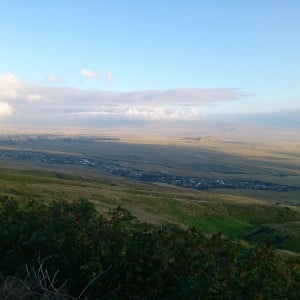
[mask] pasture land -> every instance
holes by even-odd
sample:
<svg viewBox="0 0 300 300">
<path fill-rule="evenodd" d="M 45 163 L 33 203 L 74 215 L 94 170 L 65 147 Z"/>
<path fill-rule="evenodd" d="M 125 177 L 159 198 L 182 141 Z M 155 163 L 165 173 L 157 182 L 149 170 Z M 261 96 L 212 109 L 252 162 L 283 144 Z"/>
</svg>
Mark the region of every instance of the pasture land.
<svg viewBox="0 0 300 300">
<path fill-rule="evenodd" d="M 194 226 L 206 233 L 221 231 L 227 235 L 250 242 L 270 242 L 278 248 L 300 253 L 300 148 L 297 142 L 277 142 L 265 144 L 261 141 L 244 141 L 224 140 L 209 138 L 155 138 L 151 140 L 140 138 L 96 137 L 76 136 L 72 137 L 50 136 L 27 136 L 1 137 L 0 142 L 0 152 L 2 151 L 0 175 L 0 195 L 20 199 L 35 199 L 46 201 L 64 199 L 73 200 L 84 198 L 94 203 L 99 211 L 105 213 L 109 209 L 119 205 L 127 209 L 142 221 L 158 224 L 169 222 L 188 227 Z M 221 180 L 249 180 L 289 186 L 294 188 L 285 191 L 269 190 L 258 190 L 254 188 L 212 188 L 201 190 L 177 187 L 162 183 L 150 183 L 133 180 L 125 177 L 116 176 L 97 166 L 81 164 L 73 164 L 74 157 L 84 162 L 88 160 L 102 160 L 105 164 L 142 172 L 165 174 L 172 176 L 185 176 L 201 178 L 211 178 Z M 64 164 L 57 160 L 47 161 L 41 153 L 55 155 L 66 160 L 71 155 L 73 160 Z M 27 159 L 25 153 L 35 153 Z"/>
</svg>

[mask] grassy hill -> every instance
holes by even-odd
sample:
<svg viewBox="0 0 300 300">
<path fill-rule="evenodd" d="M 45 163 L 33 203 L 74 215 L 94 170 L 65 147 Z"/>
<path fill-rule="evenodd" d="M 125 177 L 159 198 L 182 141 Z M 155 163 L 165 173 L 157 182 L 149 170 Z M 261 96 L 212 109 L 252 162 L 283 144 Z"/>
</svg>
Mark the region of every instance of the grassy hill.
<svg viewBox="0 0 300 300">
<path fill-rule="evenodd" d="M 119 205 L 127 209 L 140 220 L 155 224 L 170 223 L 178 224 L 184 227 L 194 227 L 205 233 L 222 232 L 229 236 L 254 242 L 269 241 L 277 247 L 283 249 L 300 252 L 299 227 L 297 223 L 300 219 L 300 209 L 296 206 L 280 204 L 262 198 L 247 196 L 220 190 L 202 191 L 180 188 L 157 184 L 142 183 L 114 177 L 84 173 L 77 173 L 73 171 L 31 169 L 15 166 L 11 168 L 0 168 L 0 195 L 25 200 L 32 199 L 48 202 L 46 201 L 65 199 L 72 201 L 81 198 L 87 199 L 94 204 L 99 212 L 106 213 L 108 209 Z M 260 231 L 260 228 L 269 228 L 270 230 Z M 274 240 L 274 236 L 280 237 Z"/>
</svg>

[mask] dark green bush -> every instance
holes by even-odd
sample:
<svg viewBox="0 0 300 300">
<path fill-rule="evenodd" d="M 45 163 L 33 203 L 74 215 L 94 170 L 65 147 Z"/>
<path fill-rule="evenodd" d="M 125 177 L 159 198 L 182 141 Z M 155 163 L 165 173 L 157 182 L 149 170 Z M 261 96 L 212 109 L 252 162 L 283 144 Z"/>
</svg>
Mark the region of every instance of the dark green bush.
<svg viewBox="0 0 300 300">
<path fill-rule="evenodd" d="M 37 201 L 17 201 L 5 198 L 0 201 L 0 271 L 5 278 L 13 275 L 21 279 L 28 275 L 28 270 L 40 270 L 41 260 L 43 264 L 42 269 L 46 271 L 50 278 L 55 274 L 55 283 L 58 287 L 67 280 L 65 289 L 70 296 L 76 297 L 81 294 L 81 298 L 96 299 L 103 297 L 107 299 L 285 299 L 299 299 L 299 259 L 287 261 L 276 255 L 273 249 L 266 247 L 248 249 L 237 242 L 226 239 L 221 233 L 208 238 L 195 229 L 184 230 L 176 226 L 166 225 L 159 227 L 140 223 L 130 215 L 128 211 L 118 208 L 111 211 L 108 217 L 100 216 L 92 204 L 84 200 L 74 202 L 58 201 L 45 204 Z"/>
</svg>

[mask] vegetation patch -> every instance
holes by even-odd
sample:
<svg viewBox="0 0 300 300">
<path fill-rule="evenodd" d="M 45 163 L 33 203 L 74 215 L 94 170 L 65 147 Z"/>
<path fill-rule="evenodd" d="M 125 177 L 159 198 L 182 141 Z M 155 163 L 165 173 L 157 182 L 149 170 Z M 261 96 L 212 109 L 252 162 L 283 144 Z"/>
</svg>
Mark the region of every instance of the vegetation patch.
<svg viewBox="0 0 300 300">
<path fill-rule="evenodd" d="M 300 299 L 299 258 L 282 258 L 270 247 L 246 247 L 239 243 L 228 239 L 221 234 L 215 234 L 208 238 L 196 229 L 185 230 L 180 227 L 172 225 L 156 226 L 138 222 L 128 211 L 119 207 L 110 211 L 107 217 L 100 215 L 92 204 L 84 200 L 72 202 L 61 201 L 45 203 L 29 200 L 17 200 L 6 198 L 0 198 L 0 269 L 2 281 L 0 285 L 0 295 L 1 299 L 40 299 L 190 299 Z"/>
<path fill-rule="evenodd" d="M 246 225 L 241 223 L 233 218 L 227 217 L 221 215 L 217 215 L 210 213 L 195 214 L 195 210 L 197 213 L 197 207 L 196 207 L 190 211 L 186 211 L 186 209 L 182 208 L 182 204 L 180 204 L 176 201 L 171 199 L 164 199 L 164 203 L 168 210 L 168 212 L 188 227 L 194 227 L 199 230 L 209 233 L 216 232 L 222 232 L 229 236 L 235 237 L 239 237 L 249 229 L 250 225 Z"/>
<path fill-rule="evenodd" d="M 252 243 L 263 244 L 270 244 L 277 248 L 281 249 L 285 249 L 296 252 L 300 253 L 300 222 L 292 222 L 290 223 L 276 225 L 272 224 L 267 224 L 257 227 L 246 235 L 245 236 L 246 240 Z"/>
</svg>

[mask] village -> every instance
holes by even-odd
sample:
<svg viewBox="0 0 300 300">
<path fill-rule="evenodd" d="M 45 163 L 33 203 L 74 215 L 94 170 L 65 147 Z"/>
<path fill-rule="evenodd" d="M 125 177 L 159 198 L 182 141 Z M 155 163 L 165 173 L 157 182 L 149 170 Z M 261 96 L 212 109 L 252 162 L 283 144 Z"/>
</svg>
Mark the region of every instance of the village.
<svg viewBox="0 0 300 300">
<path fill-rule="evenodd" d="M 236 189 L 269 190 L 284 192 L 290 190 L 295 190 L 300 188 L 290 186 L 252 180 L 236 179 L 204 178 L 182 176 L 178 176 L 155 172 L 145 172 L 132 168 L 124 167 L 106 160 L 98 158 L 87 158 L 80 156 L 64 155 L 45 152 L 18 150 L 7 150 L 2 149 L 0 152 L 0 158 L 27 161 L 38 164 L 65 165 L 78 165 L 102 169 L 104 172 L 115 175 L 138 181 L 167 184 L 182 187 L 203 190 L 215 188 Z"/>
</svg>

